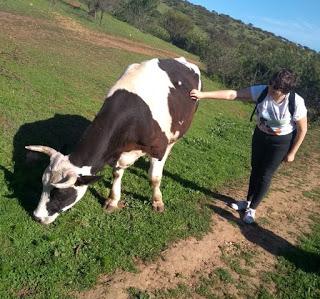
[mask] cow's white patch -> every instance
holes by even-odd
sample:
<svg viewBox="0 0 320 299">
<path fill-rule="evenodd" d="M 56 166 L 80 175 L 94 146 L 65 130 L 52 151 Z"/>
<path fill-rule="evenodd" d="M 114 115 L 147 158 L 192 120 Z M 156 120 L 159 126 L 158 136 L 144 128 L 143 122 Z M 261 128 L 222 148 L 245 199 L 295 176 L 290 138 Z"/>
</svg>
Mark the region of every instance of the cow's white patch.
<svg viewBox="0 0 320 299">
<path fill-rule="evenodd" d="M 189 62 L 183 57 L 178 57 L 180 58 L 176 58 L 174 59 L 181 63 L 185 65 L 187 67 L 193 70 L 199 77 L 198 91 L 199 90 L 201 90 L 201 85 L 200 74 L 200 70 L 198 66 L 194 64 Z"/>
<path fill-rule="evenodd" d="M 116 164 L 116 168 L 117 167 L 124 169 L 130 166 L 140 157 L 146 154 L 144 152 L 140 150 L 135 150 L 133 151 L 127 152 L 123 152 L 118 160 Z"/>
<path fill-rule="evenodd" d="M 168 102 L 168 96 L 170 92 L 170 88 L 174 88 L 174 87 L 167 73 L 158 66 L 159 59 L 153 59 L 151 60 L 129 66 L 126 71 L 122 76 L 110 90 L 107 97 L 110 97 L 117 89 L 124 89 L 138 95 L 149 107 L 151 111 L 153 119 L 157 121 L 161 129 L 166 135 L 169 140 L 172 135 L 171 130 L 172 119 L 169 111 Z"/>
<path fill-rule="evenodd" d="M 121 183 L 124 172 L 124 169 L 115 169 L 113 172 L 114 178 L 108 204 L 108 206 L 117 207 L 118 203 L 121 198 Z"/>
<path fill-rule="evenodd" d="M 50 200 L 50 192 L 53 188 L 49 186 L 43 186 L 43 189 L 39 204 L 38 204 L 37 208 L 33 213 L 36 218 L 41 219 L 48 217 L 48 212 L 46 206 L 47 204 Z"/>
<path fill-rule="evenodd" d="M 140 150 L 136 150 L 128 152 L 123 152 L 120 156 L 116 164 L 116 168 L 113 172 L 114 178 L 110 195 L 108 205 L 109 206 L 117 207 L 119 201 L 121 197 L 121 183 L 122 177 L 124 173 L 124 169 L 125 169 L 130 166 L 140 157 L 146 154 L 146 153 Z"/>
<path fill-rule="evenodd" d="M 163 170 L 165 163 L 174 144 L 174 142 L 170 144 L 167 147 L 164 157 L 160 160 L 151 157 L 150 162 L 150 167 L 148 172 L 152 187 L 153 191 L 152 196 L 152 202 L 153 208 L 159 211 L 159 210 L 163 210 L 164 205 L 162 199 L 162 194 L 160 188 L 160 186 L 162 178 Z"/>
<path fill-rule="evenodd" d="M 180 133 L 180 131 L 177 131 L 171 136 L 170 141 L 169 143 L 173 143 L 177 141 L 179 137 Z"/>
<path fill-rule="evenodd" d="M 80 168 L 80 167 L 73 166 L 73 168 L 78 175 L 92 175 L 91 171 L 92 167 L 90 166 L 84 166 Z"/>
<path fill-rule="evenodd" d="M 153 59 L 148 61 L 145 61 L 139 64 L 133 64 L 128 67 L 125 72 L 110 90 L 107 95 L 109 98 L 117 89 L 123 89 L 138 95 L 149 107 L 151 111 L 153 119 L 157 121 L 161 129 L 169 140 L 173 138 L 171 130 L 172 119 L 169 111 L 168 102 L 168 96 L 170 92 L 170 88 L 175 88 L 167 73 L 158 67 L 159 59 Z M 176 60 L 195 72 L 199 77 L 198 89 L 201 89 L 200 71 L 197 65 L 189 62 L 183 57 L 174 59 Z M 181 80 L 177 84 L 182 85 Z"/>
</svg>

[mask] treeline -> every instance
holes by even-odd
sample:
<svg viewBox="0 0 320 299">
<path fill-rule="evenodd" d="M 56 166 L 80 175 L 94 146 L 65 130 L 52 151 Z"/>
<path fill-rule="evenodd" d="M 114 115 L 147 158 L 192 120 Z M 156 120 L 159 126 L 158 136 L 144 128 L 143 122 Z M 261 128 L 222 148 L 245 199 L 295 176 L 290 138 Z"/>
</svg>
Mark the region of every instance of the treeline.
<svg viewBox="0 0 320 299">
<path fill-rule="evenodd" d="M 300 79 L 297 91 L 306 99 L 311 118 L 319 118 L 320 114 L 320 53 L 298 44 L 291 42 L 286 39 L 255 27 L 251 24 L 245 24 L 226 15 L 208 11 L 204 7 L 192 4 L 187 1 L 177 0 L 82 0 L 87 6 L 89 15 L 101 21 L 106 11 L 121 20 L 129 23 L 143 31 L 147 32 L 199 56 L 201 60 L 205 65 L 208 76 L 220 81 L 225 85 L 233 88 L 267 82 L 271 74 L 283 67 L 289 68 L 296 72 Z"/>
</svg>

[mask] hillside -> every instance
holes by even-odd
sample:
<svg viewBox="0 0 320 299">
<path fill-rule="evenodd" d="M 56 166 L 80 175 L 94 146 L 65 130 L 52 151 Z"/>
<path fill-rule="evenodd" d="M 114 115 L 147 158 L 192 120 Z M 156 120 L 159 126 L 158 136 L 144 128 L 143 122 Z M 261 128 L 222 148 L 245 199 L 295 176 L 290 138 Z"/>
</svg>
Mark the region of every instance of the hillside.
<svg viewBox="0 0 320 299">
<path fill-rule="evenodd" d="M 199 56 L 208 76 L 219 81 L 224 85 L 234 88 L 257 84 L 266 83 L 272 74 L 282 68 L 292 69 L 300 79 L 296 91 L 304 97 L 309 107 L 309 114 L 312 119 L 319 118 L 320 112 L 320 53 L 271 33 L 255 27 L 251 24 L 244 24 L 241 20 L 236 20 L 227 15 L 219 14 L 214 11 L 209 11 L 203 7 L 194 5 L 187 1 L 177 0 L 150 0 L 145 3 L 153 3 L 158 6 L 155 10 L 150 9 L 138 17 L 144 21 L 133 20 L 130 12 L 123 8 L 119 14 L 115 9 L 114 14 L 121 19 L 131 23 L 142 30 L 153 34 Z M 131 0 L 135 3 L 140 1 Z"/>
<path fill-rule="evenodd" d="M 297 90 L 306 100 L 309 107 L 310 115 L 314 118 L 318 118 L 320 114 L 320 53 L 281 37 L 255 27 L 251 24 L 244 24 L 241 20 L 236 20 L 227 15 L 219 14 L 214 11 L 210 12 L 203 7 L 191 4 L 187 1 L 175 0 L 162 0 L 169 10 L 177 12 L 185 17 L 186 22 L 190 23 L 193 29 L 186 34 L 182 33 L 178 39 L 172 41 L 181 47 L 199 55 L 206 68 L 209 75 L 232 87 L 238 87 L 267 82 L 271 74 L 283 67 L 289 68 L 296 72 L 300 79 Z"/>
<path fill-rule="evenodd" d="M 272 40 L 286 45 L 293 46 L 305 51 L 305 53 L 310 52 L 316 53 L 315 51 L 305 46 L 291 42 L 285 38 L 256 27 L 251 24 L 246 24 L 240 20 L 235 19 L 225 14 L 220 14 L 215 11 L 210 11 L 199 5 L 195 5 L 187 1 L 175 0 L 160 0 L 167 5 L 167 9 L 171 8 L 181 12 L 188 16 L 202 31 L 205 34 L 209 37 L 213 35 L 228 46 L 233 47 L 242 42 L 246 42 L 252 45 L 253 47 L 265 40 L 272 42 Z"/>
</svg>

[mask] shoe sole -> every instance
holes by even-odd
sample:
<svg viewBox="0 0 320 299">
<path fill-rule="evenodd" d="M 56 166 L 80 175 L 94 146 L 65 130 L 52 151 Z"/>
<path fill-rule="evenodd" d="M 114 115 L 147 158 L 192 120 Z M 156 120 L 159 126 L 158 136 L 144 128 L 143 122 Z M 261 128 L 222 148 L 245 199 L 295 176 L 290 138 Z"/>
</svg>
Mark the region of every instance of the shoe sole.
<svg viewBox="0 0 320 299">
<path fill-rule="evenodd" d="M 239 208 L 237 204 L 233 203 L 230 205 L 231 208 L 237 211 L 243 211 L 247 209 L 247 207 L 243 208 Z"/>
</svg>

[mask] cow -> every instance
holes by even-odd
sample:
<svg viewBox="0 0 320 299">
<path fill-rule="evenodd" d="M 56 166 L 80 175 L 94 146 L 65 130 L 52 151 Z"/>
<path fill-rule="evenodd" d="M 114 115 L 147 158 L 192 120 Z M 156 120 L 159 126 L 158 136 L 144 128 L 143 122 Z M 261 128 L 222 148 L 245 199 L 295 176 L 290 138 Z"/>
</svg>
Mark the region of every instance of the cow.
<svg viewBox="0 0 320 299">
<path fill-rule="evenodd" d="M 34 218 L 43 224 L 50 224 L 58 217 L 60 213 L 69 209 L 83 197 L 89 185 L 101 178 L 98 174 L 106 164 L 113 168 L 113 184 L 104 206 L 106 210 L 110 212 L 117 208 L 121 195 L 121 180 L 125 169 L 131 165 L 140 157 L 146 155 L 150 157 L 150 167 L 148 172 L 152 189 L 152 206 L 155 211 L 163 212 L 164 208 L 160 186 L 164 164 L 173 146 L 186 132 L 190 126 L 198 103 L 190 98 L 189 93 L 192 89 L 201 89 L 200 70 L 195 64 L 188 62 L 184 57 L 172 59 L 160 59 L 156 58 L 139 63 L 131 64 L 110 90 L 107 95 L 101 109 L 92 122 L 84 132 L 71 154 L 65 155 L 50 147 L 41 145 L 31 145 L 24 147 L 29 150 L 44 153 L 50 157 L 50 164 L 45 170 L 42 177 L 43 189 L 39 203 L 33 214 Z"/>
</svg>

